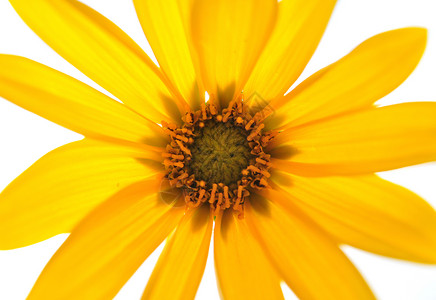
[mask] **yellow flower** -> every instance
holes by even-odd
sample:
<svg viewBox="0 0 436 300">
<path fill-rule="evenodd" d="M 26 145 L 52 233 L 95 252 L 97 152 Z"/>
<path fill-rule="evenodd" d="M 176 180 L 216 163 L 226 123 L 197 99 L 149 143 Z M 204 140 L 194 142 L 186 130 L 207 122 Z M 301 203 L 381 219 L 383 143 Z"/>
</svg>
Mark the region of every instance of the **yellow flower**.
<svg viewBox="0 0 436 300">
<path fill-rule="evenodd" d="M 0 96 L 24 108 L 85 136 L 83 140 L 65 145 L 44 156 L 8 186 L 0 195 L 0 249 L 12 249 L 32 244 L 62 233 L 72 233 L 47 265 L 29 295 L 29 299 L 112 299 L 141 264 L 165 238 L 169 238 L 144 292 L 144 299 L 193 299 L 203 273 L 214 227 L 214 255 L 219 288 L 224 299 L 279 299 L 283 297 L 280 286 L 282 280 L 302 299 L 371 299 L 375 297 L 358 272 L 338 247 L 345 244 L 386 256 L 423 263 L 436 263 L 436 214 L 432 207 L 412 192 L 377 177 L 373 173 L 436 160 L 436 103 L 407 103 L 377 108 L 373 103 L 400 85 L 415 68 L 425 48 L 426 30 L 419 28 L 405 28 L 382 33 L 364 42 L 348 55 L 313 75 L 289 93 L 284 94 L 300 75 L 319 42 L 335 4 L 332 0 L 251 0 L 183 0 L 175 1 L 134 0 L 135 6 L 144 31 L 159 63 L 159 67 L 119 28 L 97 12 L 75 0 L 11 0 L 12 5 L 27 24 L 49 45 L 78 69 L 122 102 L 117 101 L 64 74 L 25 58 L 9 55 L 0 55 Z M 205 91 L 210 97 L 206 104 Z"/>
</svg>

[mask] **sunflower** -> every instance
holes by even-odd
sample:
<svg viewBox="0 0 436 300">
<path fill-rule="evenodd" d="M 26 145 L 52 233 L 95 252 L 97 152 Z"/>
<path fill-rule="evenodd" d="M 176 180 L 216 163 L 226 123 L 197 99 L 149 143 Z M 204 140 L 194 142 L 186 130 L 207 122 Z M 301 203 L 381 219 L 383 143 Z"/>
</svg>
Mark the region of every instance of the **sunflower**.
<svg viewBox="0 0 436 300">
<path fill-rule="evenodd" d="M 36 243 L 61 233 L 71 233 L 42 272 L 27 299 L 111 299 L 154 250 L 167 238 L 166 243 L 143 294 L 143 299 L 193 299 L 203 274 L 213 233 L 215 267 L 219 289 L 224 299 L 283 299 L 280 282 L 284 281 L 300 299 L 374 299 L 373 294 L 357 270 L 339 248 L 345 244 L 385 256 L 422 263 L 436 264 L 436 213 L 420 196 L 380 178 L 374 173 L 436 160 L 436 102 L 405 103 L 377 108 L 374 103 L 400 85 L 418 64 L 426 45 L 426 29 L 404 28 L 382 33 L 365 41 L 345 57 L 317 72 L 286 94 L 308 63 L 324 31 L 335 4 L 332 0 L 222 0 L 133 0 L 141 25 L 159 63 L 158 68 L 138 45 L 113 23 L 97 12 L 76 0 L 9 0 L 19 15 L 42 39 L 69 62 L 112 95 L 108 96 L 71 77 L 26 58 L 10 55 L 0 55 L 0 96 L 36 114 L 85 136 L 82 140 L 65 145 L 48 153 L 6 187 L 0 195 L 0 249 L 12 249 Z"/>
</svg>

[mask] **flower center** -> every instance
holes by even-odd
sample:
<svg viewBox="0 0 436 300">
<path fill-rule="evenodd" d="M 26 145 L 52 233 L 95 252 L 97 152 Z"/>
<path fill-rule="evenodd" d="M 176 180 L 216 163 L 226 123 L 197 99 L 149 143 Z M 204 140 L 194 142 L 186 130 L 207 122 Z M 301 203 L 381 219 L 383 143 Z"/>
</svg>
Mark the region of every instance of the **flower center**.
<svg viewBox="0 0 436 300">
<path fill-rule="evenodd" d="M 239 217 L 243 216 L 244 203 L 255 189 L 262 189 L 268 186 L 267 180 L 270 175 L 268 171 L 270 164 L 270 155 L 264 153 L 263 149 L 277 133 L 268 133 L 262 134 L 264 116 L 259 113 L 253 116 L 246 112 L 241 99 L 233 102 L 219 113 L 216 107 L 212 104 L 203 104 L 199 111 L 186 113 L 183 119 L 184 123 L 181 127 L 163 122 L 162 126 L 169 136 L 171 140 L 163 154 L 164 162 L 167 171 L 166 178 L 170 185 L 182 190 L 187 207 L 195 207 L 208 203 L 217 214 L 220 210 L 231 208 L 240 212 Z"/>
<path fill-rule="evenodd" d="M 194 142 L 189 148 L 192 154 L 191 159 L 187 165 L 189 171 L 199 180 L 205 181 L 208 187 L 211 188 L 213 183 L 221 183 L 227 186 L 235 184 L 242 176 L 241 172 L 248 167 L 250 161 L 253 157 L 247 139 L 247 132 L 241 128 L 235 126 L 229 122 L 224 123 L 212 121 L 207 121 L 202 129 L 200 128 L 198 136 L 194 138 Z"/>
</svg>

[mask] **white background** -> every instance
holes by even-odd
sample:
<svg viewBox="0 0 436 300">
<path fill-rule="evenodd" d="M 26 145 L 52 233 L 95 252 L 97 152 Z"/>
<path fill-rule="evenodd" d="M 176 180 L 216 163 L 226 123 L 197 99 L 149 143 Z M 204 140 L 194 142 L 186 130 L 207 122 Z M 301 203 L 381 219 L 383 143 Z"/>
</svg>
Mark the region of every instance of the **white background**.
<svg viewBox="0 0 436 300">
<path fill-rule="evenodd" d="M 436 101 L 436 0 L 341 0 L 338 4 L 321 44 L 300 80 L 343 56 L 364 40 L 383 31 L 406 26 L 421 26 L 429 29 L 429 38 L 427 50 L 418 68 L 403 85 L 388 96 L 382 99 L 380 103 L 387 104 L 409 101 Z M 0 190 L 40 157 L 49 151 L 64 144 L 82 137 L 0 99 Z M 390 259 L 374 255 L 350 248 L 343 249 L 363 274 L 379 299 L 436 299 L 436 266 L 427 266 Z M 32 246 L 10 251 L 0 251 L 0 300 L 24 299 L 45 264 L 68 235 L 61 235 Z M 0 0 L 0 53 L 14 54 L 28 57 L 73 76 L 101 90 L 98 86 L 70 65 L 47 46 L 22 22 L 7 0 Z M 436 164 L 428 164 L 382 173 L 383 177 L 407 187 L 423 197 L 436 207 Z M 107 16 L 130 35 L 151 55 L 151 51 L 141 30 L 130 0 L 88 0 L 83 1 Z M 143 289 L 161 250 L 162 245 L 144 264 L 121 291 L 116 299 L 139 299 Z M 197 299 L 218 299 L 211 251 L 205 274 L 197 295 Z M 286 299 L 294 299 L 293 294 L 285 287 Z"/>
</svg>

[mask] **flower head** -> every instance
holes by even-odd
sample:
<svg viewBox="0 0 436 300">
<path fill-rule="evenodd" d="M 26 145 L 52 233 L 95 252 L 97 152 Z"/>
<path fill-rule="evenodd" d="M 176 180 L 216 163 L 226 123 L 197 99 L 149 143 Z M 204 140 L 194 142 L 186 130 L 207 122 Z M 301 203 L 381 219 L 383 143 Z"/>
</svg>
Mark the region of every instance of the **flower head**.
<svg viewBox="0 0 436 300">
<path fill-rule="evenodd" d="M 436 263 L 436 212 L 425 201 L 408 190 L 377 177 L 373 173 L 436 160 L 436 104 L 432 102 L 375 107 L 374 103 L 400 85 L 415 68 L 425 49 L 426 29 L 404 28 L 382 33 L 364 42 L 348 55 L 311 76 L 287 94 L 314 52 L 326 26 L 336 1 L 326 0 L 251 0 L 181 0 L 175 1 L 133 0 L 141 25 L 159 63 L 159 68 L 121 29 L 94 10 L 76 0 L 10 0 L 19 15 L 44 41 L 78 69 L 114 96 L 117 101 L 64 74 L 25 58 L 0 54 L 0 96 L 20 106 L 85 136 L 82 140 L 58 148 L 44 156 L 8 186 L 0 195 L 0 248 L 11 249 L 32 244 L 61 233 L 72 233 L 47 265 L 29 295 L 29 299 L 111 299 L 147 257 L 168 237 L 165 247 L 144 291 L 144 299 L 193 299 L 204 271 L 213 232 L 215 263 L 219 288 L 224 299 L 283 299 L 279 282 L 284 281 L 301 299 L 374 299 L 373 293 L 338 246 L 346 244 L 382 255 L 424 263 Z"/>
</svg>

